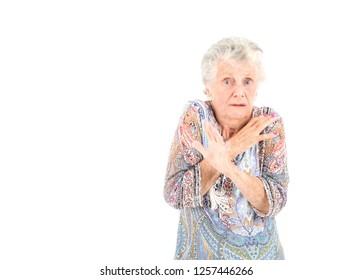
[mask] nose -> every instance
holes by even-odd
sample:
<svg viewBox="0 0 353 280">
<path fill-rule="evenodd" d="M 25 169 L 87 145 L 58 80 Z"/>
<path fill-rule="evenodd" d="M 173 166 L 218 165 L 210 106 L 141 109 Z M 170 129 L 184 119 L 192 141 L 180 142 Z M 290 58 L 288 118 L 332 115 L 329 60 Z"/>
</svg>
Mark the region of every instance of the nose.
<svg viewBox="0 0 353 280">
<path fill-rule="evenodd" d="M 244 97 L 245 89 L 243 86 L 244 85 L 239 84 L 235 84 L 233 88 L 233 97 Z"/>
<path fill-rule="evenodd" d="M 245 95 L 243 90 L 239 89 L 235 89 L 237 90 L 234 90 L 233 95 L 233 97 L 244 97 L 244 95 Z"/>
</svg>

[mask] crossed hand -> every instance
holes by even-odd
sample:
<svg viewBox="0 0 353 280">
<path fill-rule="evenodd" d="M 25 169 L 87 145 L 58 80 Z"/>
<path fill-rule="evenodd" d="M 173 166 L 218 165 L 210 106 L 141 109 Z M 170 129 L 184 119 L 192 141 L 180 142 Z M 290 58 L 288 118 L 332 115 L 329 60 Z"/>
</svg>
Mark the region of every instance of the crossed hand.
<svg viewBox="0 0 353 280">
<path fill-rule="evenodd" d="M 227 174 L 231 165 L 231 161 L 237 156 L 259 142 L 267 139 L 274 138 L 277 134 L 276 132 L 265 134 L 260 134 L 266 127 L 277 120 L 279 119 L 273 116 L 275 115 L 262 115 L 257 117 L 253 117 L 242 129 L 225 141 L 220 133 L 208 122 L 204 120 L 202 122 L 208 142 L 208 146 L 207 150 L 199 141 L 193 141 L 192 146 L 201 153 L 206 161 L 215 169 L 224 174 Z"/>
</svg>

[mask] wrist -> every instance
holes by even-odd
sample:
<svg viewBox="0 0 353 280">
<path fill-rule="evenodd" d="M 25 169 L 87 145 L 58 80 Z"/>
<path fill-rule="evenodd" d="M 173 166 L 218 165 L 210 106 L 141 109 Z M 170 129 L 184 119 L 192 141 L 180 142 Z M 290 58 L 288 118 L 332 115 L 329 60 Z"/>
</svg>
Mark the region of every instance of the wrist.
<svg viewBox="0 0 353 280">
<path fill-rule="evenodd" d="M 200 162 L 201 180 L 201 192 L 200 190 L 201 196 L 205 195 L 217 180 L 220 177 L 221 173 L 210 165 L 206 160 L 204 160 Z"/>
<path fill-rule="evenodd" d="M 201 171 L 203 174 L 207 174 L 208 177 L 212 177 L 216 175 L 214 174 L 220 174 L 217 169 L 216 169 L 211 165 L 210 165 L 205 159 L 200 162 L 200 167 Z"/>
<path fill-rule="evenodd" d="M 239 168 L 235 165 L 233 161 L 229 160 L 225 166 L 225 168 L 223 174 L 227 177 L 232 179 L 232 181 L 235 176 L 236 178 L 240 171 L 241 172 Z"/>
</svg>

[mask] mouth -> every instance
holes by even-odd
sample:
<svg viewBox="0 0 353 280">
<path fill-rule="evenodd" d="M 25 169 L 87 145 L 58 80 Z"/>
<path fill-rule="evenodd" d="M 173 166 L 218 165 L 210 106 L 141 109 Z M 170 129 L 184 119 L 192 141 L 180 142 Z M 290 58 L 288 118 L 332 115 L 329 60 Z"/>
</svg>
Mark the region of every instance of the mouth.
<svg viewBox="0 0 353 280">
<path fill-rule="evenodd" d="M 247 105 L 243 103 L 232 103 L 234 104 L 230 104 L 230 106 L 237 107 L 244 107 Z"/>
</svg>

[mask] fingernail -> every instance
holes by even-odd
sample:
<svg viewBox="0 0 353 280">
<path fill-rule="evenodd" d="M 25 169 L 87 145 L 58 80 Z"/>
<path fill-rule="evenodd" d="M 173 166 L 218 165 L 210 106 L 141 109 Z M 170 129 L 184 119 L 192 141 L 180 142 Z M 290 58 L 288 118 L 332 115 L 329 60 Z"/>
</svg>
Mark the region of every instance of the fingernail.
<svg viewBox="0 0 353 280">
<path fill-rule="evenodd" d="M 273 113 L 271 115 L 272 118 L 276 117 L 276 115 L 277 114 Z"/>
<path fill-rule="evenodd" d="M 272 134 L 277 135 L 280 133 L 277 131 L 276 131 Z"/>
</svg>

